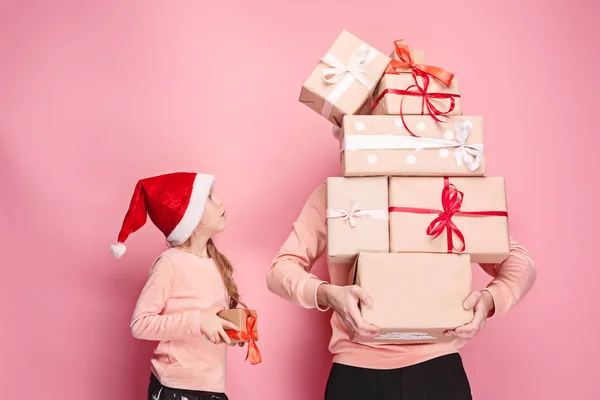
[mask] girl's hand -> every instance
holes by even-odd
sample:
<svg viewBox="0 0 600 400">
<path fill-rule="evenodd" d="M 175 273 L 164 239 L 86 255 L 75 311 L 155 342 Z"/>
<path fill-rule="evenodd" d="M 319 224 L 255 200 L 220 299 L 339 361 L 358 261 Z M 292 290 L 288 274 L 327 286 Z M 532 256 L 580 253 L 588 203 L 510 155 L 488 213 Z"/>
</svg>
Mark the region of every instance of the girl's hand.
<svg viewBox="0 0 600 400">
<path fill-rule="evenodd" d="M 471 322 L 468 323 L 453 330 L 445 331 L 446 335 L 453 336 L 464 339 L 472 339 L 484 326 L 488 316 L 494 307 L 493 299 L 491 295 L 486 289 L 482 291 L 474 291 L 467 297 L 463 303 L 463 307 L 467 310 L 474 310 L 474 316 Z"/>
<path fill-rule="evenodd" d="M 225 309 L 223 306 L 218 308 L 206 309 L 202 309 L 201 314 L 201 333 L 205 335 L 208 340 L 215 344 L 220 343 L 221 339 L 227 344 L 231 344 L 231 340 L 225 331 L 230 330 L 240 331 L 240 329 L 233 323 L 224 319 L 219 317 L 217 313 Z"/>
<path fill-rule="evenodd" d="M 348 286 L 338 286 L 330 284 L 324 284 L 319 287 L 317 296 L 323 300 L 318 302 L 324 304 L 332 308 L 349 328 L 353 332 L 360 337 L 375 337 L 380 333 L 380 329 L 376 326 L 365 321 L 362 316 L 358 307 L 359 300 L 363 306 L 369 306 L 371 303 L 371 297 L 364 289 L 356 285 Z"/>
</svg>

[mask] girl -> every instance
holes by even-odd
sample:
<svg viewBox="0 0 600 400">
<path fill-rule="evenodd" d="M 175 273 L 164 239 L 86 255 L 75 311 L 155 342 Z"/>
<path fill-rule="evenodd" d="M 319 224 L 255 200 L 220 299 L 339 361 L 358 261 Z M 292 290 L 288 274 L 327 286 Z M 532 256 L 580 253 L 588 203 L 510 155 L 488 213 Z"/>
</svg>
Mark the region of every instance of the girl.
<svg viewBox="0 0 600 400">
<path fill-rule="evenodd" d="M 149 400 L 177 399 L 184 400 L 227 399 L 225 392 L 226 347 L 218 344 L 222 342 L 232 344 L 225 330 L 239 330 L 234 324 L 219 317 L 217 313 L 227 307 L 236 308 L 241 303 L 238 288 L 232 277 L 233 271 L 232 265 L 215 247 L 211 237 L 225 229 L 225 212 L 222 201 L 213 195 L 214 176 L 192 173 L 173 173 L 140 180 L 137 184 L 116 245 L 111 246 L 112 254 L 119 259 L 125 252 L 125 239 L 145 224 L 147 216 L 165 235 L 170 248 L 158 257 L 153 264 L 147 281 L 138 300 L 131 322 L 132 335 L 139 339 L 159 341 L 151 360 L 151 374 L 148 396 Z"/>
<path fill-rule="evenodd" d="M 334 312 L 331 318 L 332 334 L 329 349 L 333 356 L 333 364 L 326 387 L 325 400 L 467 400 L 472 398 L 469 384 L 458 350 L 483 327 L 487 318 L 505 313 L 514 307 L 530 290 L 536 278 L 535 266 L 528 252 L 518 243 L 511 238 L 510 253 L 502 263 L 480 265 L 493 279 L 485 289 L 473 292 L 464 302 L 463 307 L 474 310 L 474 318 L 470 323 L 446 333 L 455 339 L 449 342 L 428 345 L 370 344 L 361 344 L 350 341 L 351 331 L 362 337 L 376 337 L 379 333 L 379 328 L 363 320 L 358 307 L 358 301 L 368 306 L 370 299 L 369 294 L 358 286 L 346 285 L 351 265 L 329 265 L 330 283 L 322 281 L 310 273 L 313 264 L 324 252 L 327 246 L 326 223 L 326 187 L 323 183 L 312 194 L 304 206 L 288 238 L 272 262 L 267 277 L 268 288 L 274 293 L 305 308 L 316 308 L 323 312 L 331 308 Z"/>
</svg>

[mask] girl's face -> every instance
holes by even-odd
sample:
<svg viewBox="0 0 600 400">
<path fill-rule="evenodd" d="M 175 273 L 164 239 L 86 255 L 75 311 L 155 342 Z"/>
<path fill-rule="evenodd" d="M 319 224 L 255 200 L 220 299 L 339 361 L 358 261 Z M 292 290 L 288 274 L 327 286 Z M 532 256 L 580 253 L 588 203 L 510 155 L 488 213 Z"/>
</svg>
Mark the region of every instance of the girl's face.
<svg viewBox="0 0 600 400">
<path fill-rule="evenodd" d="M 225 210 L 223 203 L 220 199 L 216 197 L 211 188 L 211 191 L 208 198 L 203 216 L 196 230 L 201 230 L 205 234 L 213 235 L 224 230 L 226 225 Z"/>
</svg>

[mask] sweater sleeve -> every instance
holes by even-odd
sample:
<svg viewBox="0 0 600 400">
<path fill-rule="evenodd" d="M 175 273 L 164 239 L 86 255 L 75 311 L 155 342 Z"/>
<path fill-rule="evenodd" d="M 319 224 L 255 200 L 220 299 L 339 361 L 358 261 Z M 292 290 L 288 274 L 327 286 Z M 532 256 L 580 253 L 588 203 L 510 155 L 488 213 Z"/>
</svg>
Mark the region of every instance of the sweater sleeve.
<svg viewBox="0 0 600 400">
<path fill-rule="evenodd" d="M 282 298 L 297 304 L 305 308 L 317 308 L 322 311 L 317 302 L 317 291 L 320 285 L 326 282 L 320 280 L 314 275 L 310 271 L 315 261 L 319 259 L 326 249 L 326 184 L 322 183 L 310 196 L 301 211 L 297 219 L 293 224 L 292 231 L 272 261 L 267 276 L 267 285 L 270 291 Z"/>
<path fill-rule="evenodd" d="M 130 326 L 132 334 L 137 339 L 161 341 L 182 339 L 201 335 L 200 326 L 201 309 L 179 313 L 163 314 L 164 307 L 171 294 L 174 276 L 174 267 L 172 261 L 166 256 L 161 256 L 154 264 L 149 273 L 148 279 L 140 295 L 135 308 Z"/>
<path fill-rule="evenodd" d="M 516 306 L 517 303 L 525 297 L 532 287 L 537 277 L 536 267 L 530 255 L 525 248 L 511 237 L 510 242 L 510 252 L 506 259 L 500 264 L 479 264 L 488 274 L 494 278 L 489 284 L 486 289 L 492 296 L 494 303 L 494 310 L 493 315 L 500 315 L 504 314 Z"/>
</svg>

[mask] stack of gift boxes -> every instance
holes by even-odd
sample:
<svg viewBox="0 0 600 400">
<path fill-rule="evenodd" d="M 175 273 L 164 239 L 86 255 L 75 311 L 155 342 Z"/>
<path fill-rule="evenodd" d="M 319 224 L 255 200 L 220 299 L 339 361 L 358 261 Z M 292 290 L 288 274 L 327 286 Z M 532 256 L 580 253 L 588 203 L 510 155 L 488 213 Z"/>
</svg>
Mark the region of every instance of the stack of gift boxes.
<svg viewBox="0 0 600 400">
<path fill-rule="evenodd" d="M 469 322 L 474 315 L 461 305 L 472 289 L 471 263 L 500 263 L 509 253 L 509 237 L 505 183 L 503 177 L 486 177 L 482 116 L 463 116 L 457 78 L 444 69 L 425 65 L 424 51 L 412 50 L 402 40 L 394 42 L 391 57 L 386 56 L 347 31 L 342 31 L 303 86 L 299 100 L 328 119 L 341 136 L 342 177 L 327 178 L 327 219 L 328 255 L 330 264 L 353 264 L 347 284 L 357 284 L 369 292 L 373 299 L 371 307 L 361 306 L 364 319 L 382 328 L 380 336 L 370 339 L 354 337 L 355 341 L 374 341 L 382 343 L 429 343 L 450 340 L 443 332 Z"/>
</svg>

